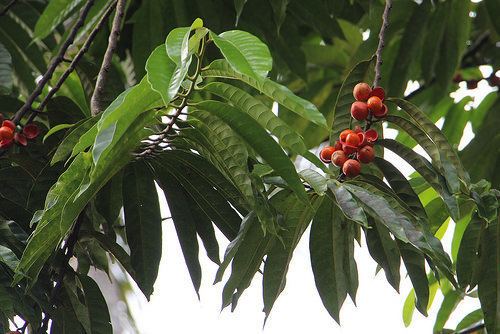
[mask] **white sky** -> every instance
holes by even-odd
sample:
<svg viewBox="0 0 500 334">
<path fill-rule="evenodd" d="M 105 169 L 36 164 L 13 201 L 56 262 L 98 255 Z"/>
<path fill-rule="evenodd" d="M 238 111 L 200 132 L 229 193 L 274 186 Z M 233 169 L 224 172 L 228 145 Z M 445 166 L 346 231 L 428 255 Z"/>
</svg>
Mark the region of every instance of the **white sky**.
<svg viewBox="0 0 500 334">
<path fill-rule="evenodd" d="M 366 247 L 356 247 L 355 255 L 358 264 L 359 278 L 359 287 L 357 297 L 357 307 L 347 298 L 341 313 L 342 326 L 337 325 L 324 308 L 316 290 L 310 264 L 308 244 L 309 229 L 306 231 L 294 254 L 288 274 L 286 288 L 278 299 L 264 330 L 263 326 L 262 278 L 260 274 L 256 274 L 254 281 L 241 298 L 234 313 L 230 312 L 229 308 L 220 313 L 223 282 L 212 286 L 217 266 L 209 261 L 200 242 L 200 256 L 203 273 L 202 285 L 200 290 L 201 298 L 199 302 L 192 285 L 172 222 L 167 220 L 164 224 L 163 241 L 163 257 L 161 261 L 160 270 L 154 293 L 149 304 L 136 287 L 137 297 L 131 307 L 141 333 L 149 334 L 158 333 L 195 333 L 200 332 L 226 334 L 244 334 L 319 333 L 431 333 L 437 310 L 442 300 L 442 296 L 439 291 L 427 319 L 415 311 L 413 321 L 409 328 L 405 328 L 402 319 L 402 309 L 404 301 L 411 288 L 409 280 L 405 278 L 404 265 L 401 272 L 402 282 L 399 295 L 389 286 L 382 271 L 375 277 L 376 263 L 371 259 Z M 467 314 L 478 307 L 479 301 L 468 298 L 454 313 L 447 324 L 451 329 Z M 462 86 L 453 96 L 457 101 L 466 94 L 475 96 L 474 107 L 478 104 L 491 89 L 483 79 L 476 90 L 468 91 Z M 412 170 L 404 161 L 388 152 L 386 157 L 401 168 L 407 176 Z M 446 249 L 450 245 L 454 224 L 450 223 L 448 231 L 443 240 Z M 464 133 L 461 148 L 472 139 L 473 134 L 469 127 Z M 219 234 L 221 257 L 227 242 Z M 164 198 L 162 203 L 163 217 L 170 216 Z M 410 83 L 409 89 L 416 89 L 418 85 Z M 390 131 L 387 135 L 395 137 L 396 131 Z M 483 69 L 485 76 L 489 75 L 490 69 Z"/>
</svg>

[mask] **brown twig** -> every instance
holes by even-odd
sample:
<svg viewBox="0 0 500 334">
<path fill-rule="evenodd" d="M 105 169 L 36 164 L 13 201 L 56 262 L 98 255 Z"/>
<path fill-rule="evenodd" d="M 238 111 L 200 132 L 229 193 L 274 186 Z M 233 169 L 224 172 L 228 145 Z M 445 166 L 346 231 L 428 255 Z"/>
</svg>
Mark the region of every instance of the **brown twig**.
<svg viewBox="0 0 500 334">
<path fill-rule="evenodd" d="M 375 76 L 373 84 L 374 87 L 377 87 L 381 79 L 382 52 L 385 45 L 385 35 L 386 29 L 389 24 L 389 15 L 392 8 L 392 0 L 386 0 L 385 6 L 382 18 L 382 23 L 381 28 L 379 34 L 379 41 L 376 53 Z"/>
<path fill-rule="evenodd" d="M 73 43 L 77 33 L 84 24 L 86 18 L 90 10 L 94 3 L 94 0 L 88 0 L 86 4 L 82 10 L 78 19 L 76 23 L 72 29 L 68 37 L 62 46 L 57 56 L 53 59 L 46 72 L 38 83 L 35 89 L 32 93 L 28 98 L 24 105 L 18 110 L 14 116 L 13 120 L 17 125 L 25 114 L 32 110 L 32 105 L 36 99 L 39 97 L 43 90 L 43 89 L 50 80 L 53 74 L 60 63 L 63 62 L 64 56 L 69 46 Z"/>
<path fill-rule="evenodd" d="M 98 33 L 106 23 L 109 17 L 113 11 L 116 5 L 117 1 L 115 0 L 110 4 L 97 24 L 94 28 L 90 33 L 82 47 L 76 55 L 71 62 L 69 66 L 66 70 L 61 76 L 56 84 L 48 93 L 46 97 L 42 101 L 36 110 L 32 110 L 32 113 L 29 118 L 27 122 L 28 123 L 32 122 L 37 115 L 42 112 L 50 100 L 54 95 L 62 86 L 68 77 L 75 69 L 79 61 L 83 58 L 84 54 L 88 51 L 92 43 L 96 37 Z"/>
<path fill-rule="evenodd" d="M 112 26 L 111 32 L 109 36 L 108 45 L 98 75 L 95 88 L 91 100 L 91 112 L 93 116 L 99 114 L 105 107 L 103 99 L 104 88 L 106 84 L 108 74 L 112 64 L 112 60 L 120 35 L 122 22 L 125 14 L 126 0 L 118 0 L 116 8 L 116 11 Z"/>
<path fill-rule="evenodd" d="M 0 16 L 4 16 L 18 0 L 11 0 L 0 12 Z"/>
<path fill-rule="evenodd" d="M 384 11 L 382 17 L 382 23 L 380 31 L 378 36 L 379 38 L 377 49 L 375 54 L 376 58 L 375 69 L 375 77 L 373 83 L 373 87 L 377 87 L 381 79 L 381 75 L 382 55 L 383 48 L 385 47 L 385 33 L 387 28 L 389 24 L 389 15 L 392 8 L 392 0 L 386 0 Z M 367 119 L 364 131 L 367 131 L 371 126 L 373 122 L 373 117 L 371 112 L 370 112 Z"/>
</svg>

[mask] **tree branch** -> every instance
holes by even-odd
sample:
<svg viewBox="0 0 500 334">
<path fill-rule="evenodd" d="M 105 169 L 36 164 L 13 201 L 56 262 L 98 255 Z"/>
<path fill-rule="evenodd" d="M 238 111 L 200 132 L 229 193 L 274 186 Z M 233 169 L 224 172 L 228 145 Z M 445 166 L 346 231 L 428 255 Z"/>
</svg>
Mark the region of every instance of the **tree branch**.
<svg viewBox="0 0 500 334">
<path fill-rule="evenodd" d="M 0 16 L 4 16 L 18 0 L 11 0 L 0 12 Z"/>
<path fill-rule="evenodd" d="M 386 29 L 389 24 L 389 15 L 392 8 L 392 0 L 386 0 L 386 2 L 382 18 L 382 23 L 381 28 L 379 34 L 379 41 L 378 46 L 376 52 L 375 77 L 373 84 L 374 87 L 377 87 L 381 79 L 382 52 L 385 45 L 385 35 Z"/>
<path fill-rule="evenodd" d="M 76 23 L 72 29 L 68 37 L 62 46 L 57 56 L 53 59 L 46 72 L 38 83 L 35 89 L 32 93 L 28 98 L 24 105 L 16 112 L 13 119 L 14 123 L 18 124 L 19 122 L 26 113 L 32 110 L 32 105 L 36 99 L 40 96 L 45 86 L 51 79 L 53 74 L 60 63 L 63 62 L 65 53 L 71 44 L 73 43 L 78 31 L 84 24 L 86 18 L 90 10 L 94 3 L 94 0 L 88 0 L 85 6 L 82 10 L 78 19 Z"/>
<path fill-rule="evenodd" d="M 105 107 L 103 99 L 103 94 L 107 79 L 108 74 L 112 64 L 112 58 L 116 48 L 120 35 L 122 22 L 125 14 L 126 0 L 118 0 L 114 19 L 111 32 L 109 36 L 108 45 L 97 79 L 95 88 L 91 100 L 91 112 L 93 116 L 99 114 Z"/>
<path fill-rule="evenodd" d="M 68 77 L 75 69 L 78 63 L 84 55 L 89 49 L 92 43 L 96 37 L 98 33 L 102 28 L 113 11 L 116 5 L 117 1 L 115 0 L 109 6 L 95 27 L 90 33 L 82 47 L 70 63 L 68 68 L 61 76 L 56 84 L 48 93 L 46 97 L 42 101 L 36 110 L 32 110 L 32 113 L 29 118 L 27 122 L 28 123 L 32 122 L 37 115 L 42 112 L 50 100 L 54 95 L 62 86 Z"/>
</svg>

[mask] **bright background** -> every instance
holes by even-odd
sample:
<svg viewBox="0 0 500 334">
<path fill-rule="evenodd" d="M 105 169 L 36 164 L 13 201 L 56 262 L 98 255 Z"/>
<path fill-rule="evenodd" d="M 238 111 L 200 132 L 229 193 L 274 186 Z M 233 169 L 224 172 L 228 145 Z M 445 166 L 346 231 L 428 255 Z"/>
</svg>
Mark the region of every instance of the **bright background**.
<svg viewBox="0 0 500 334">
<path fill-rule="evenodd" d="M 287 285 L 275 305 L 266 325 L 263 330 L 262 276 L 257 274 L 252 284 L 242 296 L 234 313 L 229 308 L 220 312 L 223 282 L 213 286 L 212 284 L 217 268 L 206 256 L 200 242 L 200 259 L 203 272 L 202 286 L 200 290 L 201 300 L 197 298 L 188 273 L 172 222 L 168 220 L 164 222 L 163 243 L 163 252 L 158 279 L 151 300 L 147 302 L 136 286 L 133 290 L 130 306 L 137 323 L 138 331 L 145 334 L 162 333 L 231 333 L 245 334 L 262 333 L 269 334 L 318 332 L 323 333 L 431 333 L 436 314 L 443 297 L 439 291 L 427 319 L 415 311 L 412 323 L 409 328 L 405 328 L 402 319 L 402 308 L 411 286 L 402 265 L 400 295 L 386 282 L 383 271 L 375 275 L 376 264 L 369 255 L 366 247 L 356 246 L 355 254 L 359 273 L 359 287 L 357 295 L 356 307 L 348 297 L 341 312 L 341 327 L 334 321 L 323 307 L 315 286 L 310 264 L 308 245 L 309 228 L 305 233 L 294 254 L 287 277 Z M 464 82 L 460 84 L 460 89 L 451 95 L 458 101 L 465 95 L 474 96 L 474 101 L 466 107 L 466 111 L 478 105 L 487 93 L 493 91 L 483 79 L 475 90 L 467 90 Z M 452 328 L 469 312 L 479 307 L 478 300 L 467 298 L 454 313 L 446 326 Z M 411 167 L 398 157 L 388 152 L 385 157 L 408 175 L 412 172 Z M 448 252 L 454 225 L 452 221 L 443 240 L 444 247 Z M 459 149 L 474 137 L 469 124 L 466 128 Z M 161 198 L 163 217 L 170 217 L 165 199 Z M 221 257 L 228 242 L 219 234 Z M 418 84 L 409 82 L 407 93 L 418 88 Z M 483 76 L 488 77 L 492 70 L 488 67 L 482 67 Z M 390 130 L 384 134 L 388 137 L 395 137 L 396 131 Z M 418 153 L 424 153 L 417 147 Z"/>
</svg>

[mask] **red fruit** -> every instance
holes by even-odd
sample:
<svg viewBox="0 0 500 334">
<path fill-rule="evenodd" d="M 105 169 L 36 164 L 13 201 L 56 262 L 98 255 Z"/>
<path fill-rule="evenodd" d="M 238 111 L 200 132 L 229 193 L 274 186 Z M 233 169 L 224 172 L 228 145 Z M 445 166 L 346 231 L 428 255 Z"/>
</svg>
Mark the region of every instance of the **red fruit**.
<svg viewBox="0 0 500 334">
<path fill-rule="evenodd" d="M 328 163 L 331 161 L 331 157 L 334 152 L 335 152 L 335 148 L 331 146 L 327 146 L 323 148 L 320 153 L 320 158 L 324 163 Z"/>
<path fill-rule="evenodd" d="M 458 83 L 464 80 L 463 79 L 463 78 L 461 74 L 459 73 L 457 74 L 453 77 L 453 81 L 454 83 Z"/>
<path fill-rule="evenodd" d="M 360 138 L 357 133 L 354 133 L 354 132 L 347 135 L 345 142 L 348 145 L 356 147 L 358 146 L 360 142 Z"/>
<path fill-rule="evenodd" d="M 39 134 L 40 132 L 39 127 L 35 124 L 31 123 L 24 126 L 23 130 L 23 134 L 25 135 L 27 139 L 32 139 L 36 138 Z"/>
<path fill-rule="evenodd" d="M 361 170 L 361 164 L 356 160 L 352 159 L 348 159 L 343 165 L 342 170 L 344 174 L 348 177 L 353 177 L 358 176 Z"/>
<path fill-rule="evenodd" d="M 488 79 L 488 81 L 489 85 L 493 87 L 498 86 L 500 86 L 500 77 L 496 76 L 495 72 L 494 74 L 493 72 Z"/>
<path fill-rule="evenodd" d="M 356 125 L 353 131 L 356 133 L 360 133 L 364 131 L 363 130 L 359 125 Z"/>
<path fill-rule="evenodd" d="M 14 132 L 11 128 L 6 126 L 2 126 L 1 128 L 0 126 L 0 139 L 2 140 L 6 139 L 7 140 L 11 140 L 14 136 Z"/>
<path fill-rule="evenodd" d="M 336 141 L 334 145 L 334 147 L 335 151 L 342 150 L 342 143 L 338 141 Z"/>
<path fill-rule="evenodd" d="M 16 126 L 15 123 L 10 120 L 4 120 L 2 123 L 2 127 L 7 127 L 13 130 L 15 130 Z"/>
<path fill-rule="evenodd" d="M 359 120 L 364 120 L 367 118 L 368 114 L 368 108 L 366 103 L 365 102 L 355 101 L 351 106 L 351 115 L 354 119 Z"/>
<path fill-rule="evenodd" d="M 344 151 L 335 151 L 332 156 L 331 158 L 331 162 L 335 165 L 339 167 L 342 167 L 343 165 L 348 159 Z"/>
<path fill-rule="evenodd" d="M 359 83 L 354 87 L 353 92 L 353 94 L 354 98 L 358 101 L 365 101 L 369 98 L 371 91 L 371 87 L 366 83 Z"/>
<path fill-rule="evenodd" d="M 368 129 L 364 134 L 365 138 L 368 143 L 372 143 L 376 141 L 378 138 L 378 133 L 373 129 Z"/>
<path fill-rule="evenodd" d="M 375 157 L 375 152 L 372 146 L 366 145 L 359 150 L 357 154 L 357 158 L 360 162 L 365 163 L 369 163 L 373 161 Z"/>
<path fill-rule="evenodd" d="M 14 141 L 18 144 L 22 146 L 27 146 L 27 139 L 25 135 L 24 134 L 16 133 L 14 135 Z"/>
<path fill-rule="evenodd" d="M 385 92 L 383 88 L 379 87 L 374 87 L 371 92 L 370 97 L 374 96 L 379 97 L 382 102 L 385 98 Z"/>
<path fill-rule="evenodd" d="M 347 144 L 343 144 L 343 148 L 342 149 L 345 153 L 347 155 L 353 154 L 353 153 L 357 152 L 358 148 L 357 146 L 352 146 Z"/>
<path fill-rule="evenodd" d="M 359 143 L 358 145 L 359 147 L 364 145 L 366 144 L 366 140 L 365 136 L 363 132 L 359 132 L 361 133 L 357 133 L 357 134 L 359 138 Z"/>
<path fill-rule="evenodd" d="M 0 142 L 0 149 L 6 149 L 10 147 L 13 143 L 13 140 L 11 139 L 2 139 Z"/>
<path fill-rule="evenodd" d="M 353 133 L 355 132 L 349 129 L 345 129 L 347 130 L 342 131 L 340 134 L 339 138 L 341 143 L 344 143 L 345 142 L 348 135 L 352 133 Z"/>
<path fill-rule="evenodd" d="M 383 106 L 382 100 L 377 96 L 373 96 L 369 98 L 367 102 L 367 105 L 370 110 L 375 113 L 379 112 L 382 110 Z"/>
<path fill-rule="evenodd" d="M 379 112 L 374 112 L 373 115 L 377 118 L 382 118 L 386 116 L 388 112 L 388 109 L 386 105 L 384 104 L 383 103 L 382 108 Z"/>
<path fill-rule="evenodd" d="M 467 89 L 476 89 L 478 86 L 478 80 L 470 80 L 466 81 L 466 83 Z"/>
</svg>

